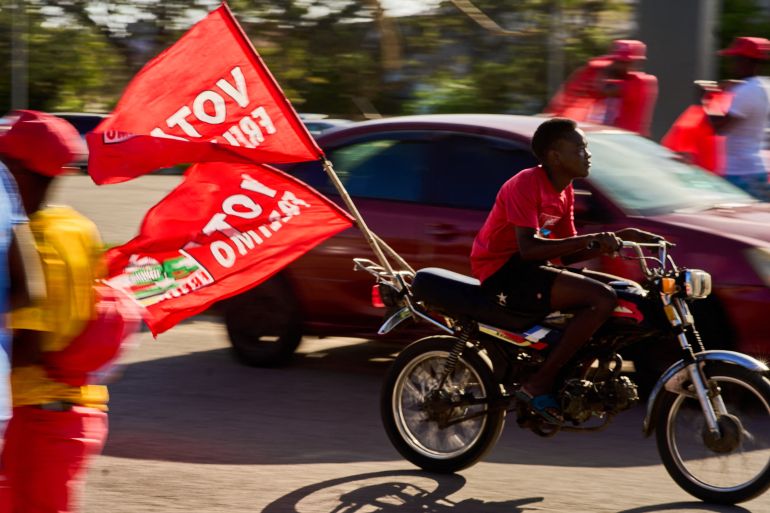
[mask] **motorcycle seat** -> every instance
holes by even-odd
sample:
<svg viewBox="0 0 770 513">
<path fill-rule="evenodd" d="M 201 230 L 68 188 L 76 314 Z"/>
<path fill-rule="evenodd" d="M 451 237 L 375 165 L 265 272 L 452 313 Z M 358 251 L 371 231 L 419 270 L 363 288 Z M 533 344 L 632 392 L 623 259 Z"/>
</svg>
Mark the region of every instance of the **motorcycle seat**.
<svg viewBox="0 0 770 513">
<path fill-rule="evenodd" d="M 468 317 L 480 323 L 499 328 L 516 331 L 523 331 L 543 319 L 543 315 L 515 311 L 504 307 L 499 304 L 496 297 L 483 290 L 477 279 L 447 270 L 439 268 L 426 268 L 417 271 L 412 283 L 412 292 L 415 299 L 424 303 L 440 312 L 453 317 Z"/>
</svg>

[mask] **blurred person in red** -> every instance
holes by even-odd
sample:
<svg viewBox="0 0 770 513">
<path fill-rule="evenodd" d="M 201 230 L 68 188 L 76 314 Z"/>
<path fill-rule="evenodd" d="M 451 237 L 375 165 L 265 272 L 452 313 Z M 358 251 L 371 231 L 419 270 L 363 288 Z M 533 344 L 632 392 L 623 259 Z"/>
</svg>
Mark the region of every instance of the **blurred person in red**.
<svg viewBox="0 0 770 513">
<path fill-rule="evenodd" d="M 45 276 L 46 297 L 29 306 L 11 311 L 10 326 L 15 329 L 13 346 L 11 379 L 13 414 L 6 431 L 2 462 L 6 485 L 3 491 L 5 510 L 15 512 L 58 513 L 74 511 L 74 492 L 90 458 L 101 452 L 107 433 L 107 388 L 97 382 L 99 372 L 118 355 L 121 340 L 138 325 L 137 307 L 127 298 L 98 283 L 103 271 L 101 242 L 96 225 L 69 207 L 44 207 L 45 197 L 52 183 L 78 153 L 85 151 L 81 138 L 72 125 L 57 117 L 34 111 L 18 111 L 9 115 L 10 128 L 0 135 L 0 154 L 16 180 Z"/>
<path fill-rule="evenodd" d="M 687 162 L 701 167 L 718 175 L 724 175 L 725 161 L 725 137 L 715 131 L 708 117 L 707 112 L 724 114 L 728 111 L 732 98 L 732 94 L 713 81 L 704 81 L 700 80 L 695 82 L 699 102 L 689 106 L 674 122 L 662 139 L 661 144 L 677 153 Z"/>
<path fill-rule="evenodd" d="M 590 121 L 639 133 L 648 137 L 652 116 L 658 93 L 658 82 L 655 76 L 646 73 L 640 69 L 646 59 L 646 45 L 638 40 L 614 40 L 609 54 L 588 60 L 587 64 L 574 72 L 549 103 L 543 112 L 580 121 Z"/>
<path fill-rule="evenodd" d="M 730 70 L 733 80 L 727 82 L 722 86 L 732 97 L 727 113 L 707 110 L 708 119 L 717 133 L 725 137 L 725 168 L 724 177 L 732 183 L 760 200 L 770 201 L 770 186 L 768 186 L 768 174 L 761 156 L 770 108 L 770 99 L 765 79 L 759 76 L 760 66 L 767 60 L 770 53 L 770 41 L 764 38 L 754 37 L 736 37 L 727 49 L 721 50 L 719 54 L 730 58 Z"/>
</svg>

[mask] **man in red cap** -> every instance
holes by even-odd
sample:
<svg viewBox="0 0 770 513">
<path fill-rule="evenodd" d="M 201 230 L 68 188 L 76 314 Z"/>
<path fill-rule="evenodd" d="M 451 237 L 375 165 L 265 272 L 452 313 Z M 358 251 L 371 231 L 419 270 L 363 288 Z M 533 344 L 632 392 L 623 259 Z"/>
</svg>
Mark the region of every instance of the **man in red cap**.
<svg viewBox="0 0 770 513">
<path fill-rule="evenodd" d="M 592 59 L 584 66 L 573 73 L 565 84 L 549 103 L 544 112 L 573 119 L 577 121 L 591 121 L 628 130 L 649 136 L 649 129 L 658 92 L 657 80 L 655 76 L 645 73 L 639 69 L 646 58 L 646 45 L 638 40 L 614 40 L 609 54 Z"/>
<path fill-rule="evenodd" d="M 138 312 L 120 301 L 127 300 L 96 284 L 103 270 L 101 259 L 102 245 L 95 224 L 69 207 L 42 207 L 50 184 L 77 155 L 85 151 L 81 138 L 72 125 L 57 117 L 35 111 L 18 111 L 10 116 L 12 126 L 0 138 L 0 154 L 15 178 L 45 272 L 46 298 L 11 312 L 10 326 L 16 330 L 13 347 L 11 380 L 13 400 L 13 415 L 8 425 L 2 457 L 2 471 L 6 482 L 0 511 L 47 513 L 65 513 L 73 510 L 73 492 L 79 478 L 83 476 L 88 459 L 100 452 L 107 435 L 107 389 L 93 379 L 96 373 L 114 358 L 126 333 L 138 325 L 138 317 L 124 319 L 121 312 Z"/>
<path fill-rule="evenodd" d="M 718 52 L 723 56 L 731 57 L 731 73 L 735 80 L 726 88 L 733 97 L 727 113 L 707 111 L 711 124 L 718 133 L 725 136 L 725 149 L 726 153 L 724 177 L 753 196 L 765 201 L 770 201 L 770 188 L 768 184 L 768 176 L 761 155 L 770 107 L 770 100 L 764 80 L 758 76 L 761 64 L 766 61 L 770 52 L 770 41 L 764 38 L 752 37 L 736 37 L 729 48 Z"/>
</svg>

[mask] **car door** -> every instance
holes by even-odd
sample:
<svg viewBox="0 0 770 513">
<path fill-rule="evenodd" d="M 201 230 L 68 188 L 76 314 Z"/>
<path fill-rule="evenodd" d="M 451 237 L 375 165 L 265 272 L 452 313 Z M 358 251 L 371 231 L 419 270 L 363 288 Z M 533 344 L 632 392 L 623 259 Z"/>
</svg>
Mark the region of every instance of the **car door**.
<svg viewBox="0 0 770 513">
<path fill-rule="evenodd" d="M 427 171 L 435 164 L 435 143 L 433 133 L 428 131 L 405 131 L 362 136 L 325 150 L 343 184 L 351 196 L 369 228 L 392 247 L 416 269 L 426 264 L 425 219 L 435 217 L 426 211 L 424 203 Z M 354 331 L 363 326 L 372 333 L 383 311 L 371 306 L 372 278 L 366 273 L 353 271 L 353 257 L 377 259 L 356 227 L 333 237 L 294 263 L 288 271 L 306 314 L 306 322 L 313 329 L 323 332 L 326 327 L 333 326 L 336 333 L 348 328 Z M 313 186 L 342 206 L 341 198 L 317 163 L 293 168 L 290 173 Z"/>
<path fill-rule="evenodd" d="M 493 205 L 498 191 L 504 182 L 521 170 L 534 166 L 537 162 L 526 142 L 493 136 L 454 132 L 445 132 L 437 143 L 438 153 L 438 165 L 431 168 L 428 180 L 430 184 L 426 191 L 426 206 L 424 222 L 425 256 L 430 265 L 449 269 L 465 274 L 470 274 L 469 256 L 473 240 Z"/>
</svg>

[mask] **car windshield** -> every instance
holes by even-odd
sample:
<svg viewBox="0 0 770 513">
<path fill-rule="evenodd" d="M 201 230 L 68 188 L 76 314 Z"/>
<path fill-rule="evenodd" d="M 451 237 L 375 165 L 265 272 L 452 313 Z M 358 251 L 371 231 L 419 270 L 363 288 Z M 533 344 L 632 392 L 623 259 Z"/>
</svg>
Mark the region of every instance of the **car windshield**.
<svg viewBox="0 0 770 513">
<path fill-rule="evenodd" d="M 665 148 L 645 138 L 632 134 L 620 132 L 596 132 L 587 134 L 592 155 L 590 176 L 591 182 L 615 200 L 625 211 L 642 215 L 654 215 L 686 210 L 699 211 L 727 204 L 748 204 L 756 201 L 752 197 L 723 179 L 695 166 L 686 164 L 677 159 L 676 155 Z"/>
</svg>

